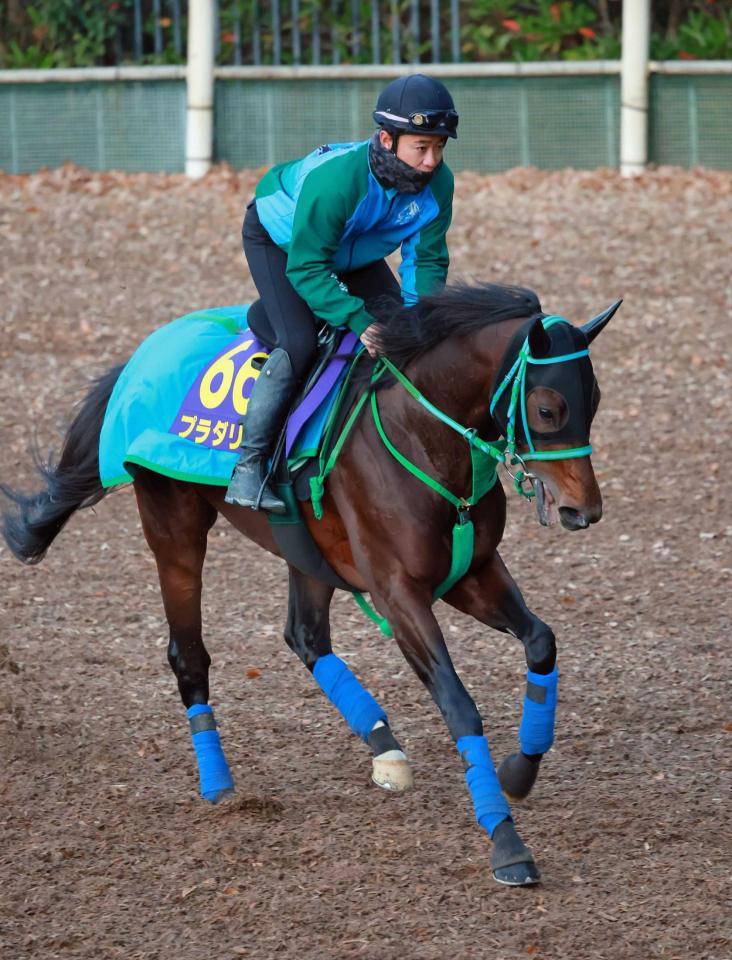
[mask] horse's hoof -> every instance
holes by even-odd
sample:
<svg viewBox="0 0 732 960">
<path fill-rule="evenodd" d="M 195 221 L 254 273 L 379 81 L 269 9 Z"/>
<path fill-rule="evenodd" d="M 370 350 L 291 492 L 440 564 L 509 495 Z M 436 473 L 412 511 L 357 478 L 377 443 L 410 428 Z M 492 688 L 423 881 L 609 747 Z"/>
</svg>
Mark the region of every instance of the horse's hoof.
<svg viewBox="0 0 732 960">
<path fill-rule="evenodd" d="M 540 874 L 530 850 L 523 842 L 519 836 L 512 821 L 508 819 L 498 824 L 493 833 L 492 838 L 494 847 L 491 859 L 491 866 L 494 878 L 497 882 L 511 886 L 529 886 L 538 883 L 540 879 Z"/>
<path fill-rule="evenodd" d="M 513 753 L 505 758 L 498 768 L 497 775 L 502 791 L 510 803 L 522 801 L 529 795 L 536 781 L 540 765 L 540 760 L 529 760 L 523 753 Z"/>
<path fill-rule="evenodd" d="M 373 767 L 372 780 L 375 784 L 383 789 L 394 792 L 403 792 L 413 787 L 413 779 L 411 769 L 404 753 L 400 750 L 392 750 L 373 758 Z"/>
<path fill-rule="evenodd" d="M 206 801 L 215 805 L 220 803 L 228 797 L 233 795 L 235 791 L 233 786 L 229 786 L 218 790 L 213 790 L 200 794 Z"/>
<path fill-rule="evenodd" d="M 530 886 L 535 885 L 540 882 L 540 873 L 535 863 L 532 861 L 528 862 L 523 862 L 500 868 L 493 870 L 493 878 L 499 883 L 511 886 Z"/>
</svg>

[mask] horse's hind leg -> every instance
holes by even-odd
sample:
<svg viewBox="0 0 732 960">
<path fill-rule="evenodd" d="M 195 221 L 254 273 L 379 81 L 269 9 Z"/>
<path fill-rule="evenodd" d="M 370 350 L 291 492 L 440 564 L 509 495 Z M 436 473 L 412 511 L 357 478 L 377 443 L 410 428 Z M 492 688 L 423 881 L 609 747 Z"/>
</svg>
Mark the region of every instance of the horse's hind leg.
<svg viewBox="0 0 732 960">
<path fill-rule="evenodd" d="M 490 562 L 468 575 L 444 597 L 450 604 L 499 631 L 511 633 L 523 642 L 527 664 L 527 684 L 519 733 L 520 751 L 507 756 L 498 768 L 498 776 L 502 789 L 511 800 L 521 800 L 527 797 L 537 778 L 541 759 L 553 743 L 557 691 L 556 646 L 553 631 L 527 607 L 519 589 L 496 552 Z"/>
<path fill-rule="evenodd" d="M 406 757 L 389 727 L 386 714 L 368 691 L 363 687 L 344 662 L 332 652 L 329 619 L 329 607 L 333 592 L 333 588 L 303 574 L 290 565 L 290 584 L 285 641 L 312 673 L 318 684 L 348 723 L 351 729 L 369 745 L 373 752 L 373 781 L 382 788 L 394 791 L 402 791 L 412 786 L 412 776 Z"/>
<path fill-rule="evenodd" d="M 147 471 L 140 471 L 134 485 L 145 537 L 156 559 L 164 608 L 169 627 L 168 661 L 177 678 L 180 695 L 186 709 L 199 770 L 201 795 L 214 804 L 233 791 L 233 781 L 223 753 L 212 709 L 209 705 L 208 671 L 211 662 L 202 640 L 201 600 L 202 570 L 206 552 L 208 532 L 216 520 L 216 511 L 198 495 L 194 487 Z"/>
</svg>

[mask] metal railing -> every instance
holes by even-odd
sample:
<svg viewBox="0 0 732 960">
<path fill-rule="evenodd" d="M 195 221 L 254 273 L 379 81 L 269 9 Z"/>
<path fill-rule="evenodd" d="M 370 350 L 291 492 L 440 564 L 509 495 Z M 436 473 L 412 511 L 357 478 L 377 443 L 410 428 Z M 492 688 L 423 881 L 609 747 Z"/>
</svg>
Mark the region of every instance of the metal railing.
<svg viewBox="0 0 732 960">
<path fill-rule="evenodd" d="M 280 66 L 360 64 L 411 64 L 461 61 L 461 36 L 460 0 L 212 0 L 215 11 L 215 55 L 219 63 L 238 66 Z M 168 58 L 182 61 L 185 56 L 187 0 L 130 0 L 129 18 L 120 24 L 113 44 L 114 61 L 119 65 Z"/>
</svg>

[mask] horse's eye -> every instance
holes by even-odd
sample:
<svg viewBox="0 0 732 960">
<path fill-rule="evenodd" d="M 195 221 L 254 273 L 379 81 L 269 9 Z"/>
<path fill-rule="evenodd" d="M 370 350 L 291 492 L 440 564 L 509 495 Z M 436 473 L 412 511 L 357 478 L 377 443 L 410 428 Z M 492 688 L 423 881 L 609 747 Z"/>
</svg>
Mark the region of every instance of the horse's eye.
<svg viewBox="0 0 732 960">
<path fill-rule="evenodd" d="M 551 422 L 553 419 L 553 415 L 552 411 L 548 408 L 539 406 L 538 411 L 540 416 L 543 420 Z"/>
</svg>

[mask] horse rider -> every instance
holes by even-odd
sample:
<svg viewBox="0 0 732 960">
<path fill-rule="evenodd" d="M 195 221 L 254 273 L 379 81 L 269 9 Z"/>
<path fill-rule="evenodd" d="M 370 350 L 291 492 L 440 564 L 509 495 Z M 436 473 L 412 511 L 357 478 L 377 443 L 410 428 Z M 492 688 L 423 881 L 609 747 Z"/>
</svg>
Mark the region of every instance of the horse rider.
<svg viewBox="0 0 732 960">
<path fill-rule="evenodd" d="M 285 505 L 266 482 L 268 458 L 296 390 L 311 368 L 316 351 L 318 327 L 324 322 L 334 327 L 349 326 L 372 356 L 376 356 L 375 326 L 366 306 L 371 298 L 399 292 L 400 286 L 384 259 L 401 245 L 401 297 L 407 305 L 445 285 L 449 261 L 446 237 L 452 216 L 453 176 L 442 157 L 448 138 L 457 139 L 458 116 L 450 93 L 440 81 L 418 73 L 393 80 L 380 95 L 372 116 L 379 128 L 367 141 L 323 145 L 305 157 L 271 168 L 257 184 L 254 198 L 247 207 L 242 230 L 244 253 L 274 336 L 273 349 L 256 380 L 248 403 L 241 452 L 226 494 L 226 502 L 273 512 L 284 513 Z"/>
</svg>

